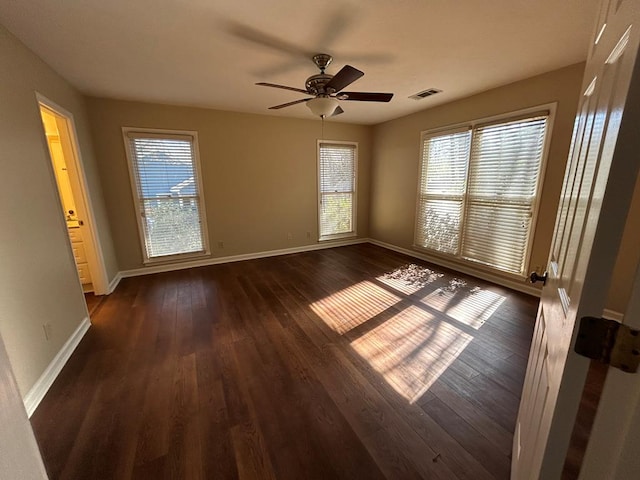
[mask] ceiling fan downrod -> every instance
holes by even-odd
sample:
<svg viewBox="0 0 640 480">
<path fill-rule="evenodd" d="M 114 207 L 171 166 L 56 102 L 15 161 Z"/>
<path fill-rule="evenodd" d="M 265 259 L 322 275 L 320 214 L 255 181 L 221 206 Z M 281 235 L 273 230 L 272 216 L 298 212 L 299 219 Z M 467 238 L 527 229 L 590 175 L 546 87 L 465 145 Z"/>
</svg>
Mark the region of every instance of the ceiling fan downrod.
<svg viewBox="0 0 640 480">
<path fill-rule="evenodd" d="M 327 66 L 331 63 L 333 59 L 331 55 L 321 53 L 313 56 L 312 59 L 314 63 L 320 70 L 323 75 Z"/>
</svg>

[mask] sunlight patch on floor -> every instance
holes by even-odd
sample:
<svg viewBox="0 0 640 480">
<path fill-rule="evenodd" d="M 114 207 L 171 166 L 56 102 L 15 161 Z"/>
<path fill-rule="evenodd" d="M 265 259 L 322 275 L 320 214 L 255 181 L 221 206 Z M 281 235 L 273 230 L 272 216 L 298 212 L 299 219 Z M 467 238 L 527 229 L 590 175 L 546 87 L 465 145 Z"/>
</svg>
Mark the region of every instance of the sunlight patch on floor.
<svg viewBox="0 0 640 480">
<path fill-rule="evenodd" d="M 472 336 L 445 322 L 437 320 L 433 315 L 415 306 L 410 306 L 351 343 L 352 347 L 375 369 L 396 392 L 412 403 L 418 400 L 457 357 L 472 340 Z"/>
<path fill-rule="evenodd" d="M 443 274 L 415 264 L 408 264 L 375 278 L 379 281 L 407 295 L 411 295 L 427 285 L 435 281 L 443 276 Z"/>
<path fill-rule="evenodd" d="M 368 281 L 363 281 L 335 293 L 311 304 L 311 309 L 330 327 L 339 334 L 343 334 L 383 312 L 400 301 L 399 297 Z"/>
<path fill-rule="evenodd" d="M 507 298 L 489 290 L 484 290 L 478 287 L 470 288 L 466 288 L 466 284 L 462 285 L 453 283 L 453 286 L 438 289 L 422 298 L 420 302 L 445 314 L 450 317 L 475 329 L 480 328 L 493 314 L 504 301 Z"/>
</svg>

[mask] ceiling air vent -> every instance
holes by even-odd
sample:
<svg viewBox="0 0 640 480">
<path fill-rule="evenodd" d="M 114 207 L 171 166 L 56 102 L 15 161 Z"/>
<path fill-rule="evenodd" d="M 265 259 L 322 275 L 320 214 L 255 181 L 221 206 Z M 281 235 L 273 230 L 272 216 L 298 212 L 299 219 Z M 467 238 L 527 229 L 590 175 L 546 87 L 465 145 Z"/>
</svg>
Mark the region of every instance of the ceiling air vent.
<svg viewBox="0 0 640 480">
<path fill-rule="evenodd" d="M 431 88 L 417 93 L 408 97 L 415 100 L 419 100 L 442 92 L 443 91 L 435 88 Z"/>
</svg>

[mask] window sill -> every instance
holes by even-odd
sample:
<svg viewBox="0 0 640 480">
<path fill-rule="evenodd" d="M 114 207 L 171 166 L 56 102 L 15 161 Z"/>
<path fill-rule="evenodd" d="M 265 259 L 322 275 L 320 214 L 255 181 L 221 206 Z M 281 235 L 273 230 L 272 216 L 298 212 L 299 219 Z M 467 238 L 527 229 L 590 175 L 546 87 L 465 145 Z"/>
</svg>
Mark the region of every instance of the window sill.
<svg viewBox="0 0 640 480">
<path fill-rule="evenodd" d="M 353 238 L 357 237 L 357 236 L 356 232 L 349 232 L 345 233 L 331 235 L 327 235 L 319 237 L 319 241 L 322 242 L 327 241 L 344 239 L 349 238 Z"/>
<path fill-rule="evenodd" d="M 512 281 L 521 282 L 525 281 L 528 277 L 526 274 L 517 274 L 491 267 L 482 263 L 464 259 L 460 257 L 431 250 L 414 244 L 412 245 L 412 249 L 425 255 L 444 261 L 453 265 L 457 265 L 495 276 L 504 278 Z"/>
<path fill-rule="evenodd" d="M 199 259 L 212 256 L 211 255 L 210 251 L 206 250 L 208 251 L 179 254 L 151 258 L 143 260 L 143 264 L 147 266 L 163 264 L 177 263 L 182 262 Z"/>
</svg>

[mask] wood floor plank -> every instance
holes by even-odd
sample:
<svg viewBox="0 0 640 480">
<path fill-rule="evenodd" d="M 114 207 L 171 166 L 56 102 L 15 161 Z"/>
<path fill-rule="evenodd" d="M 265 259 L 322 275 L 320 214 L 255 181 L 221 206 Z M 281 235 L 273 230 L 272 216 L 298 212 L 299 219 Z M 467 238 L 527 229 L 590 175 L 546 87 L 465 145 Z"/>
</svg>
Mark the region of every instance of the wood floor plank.
<svg viewBox="0 0 640 480">
<path fill-rule="evenodd" d="M 451 408 L 437 397 L 422 405 L 423 410 L 433 419 L 467 451 L 482 464 L 485 469 L 494 475 L 497 479 L 509 479 L 511 461 L 509 456 L 497 451 L 483 435 L 468 423 Z"/>
<path fill-rule="evenodd" d="M 409 479 L 416 478 L 489 480 L 507 478 L 514 425 L 537 306 L 537 300 L 370 244 L 364 244 L 123 279 L 117 290 L 99 304 L 92 317 L 92 326 L 31 419 L 51 479 L 198 479 Z"/>
<path fill-rule="evenodd" d="M 478 409 L 512 434 L 515 427 L 515 418 L 519 404 L 513 397 L 517 398 L 492 381 L 488 378 L 481 374 L 468 381 L 461 377 L 454 372 L 447 370 L 438 378 L 443 381 L 453 390 L 459 395 L 469 401 Z"/>
<path fill-rule="evenodd" d="M 239 473 L 240 479 L 267 480 L 272 480 L 276 478 L 272 468 L 270 462 L 267 452 L 267 448 L 261 436 L 253 424 L 245 424 L 241 425 L 237 425 L 231 428 L 232 441 L 234 445 Z"/>
<path fill-rule="evenodd" d="M 202 470 L 201 463 L 199 438 L 193 425 L 193 420 L 199 410 L 196 365 L 196 358 L 195 354 L 178 357 L 172 388 L 170 413 L 168 419 L 170 423 L 169 438 L 169 447 L 166 459 L 166 465 L 168 478 L 199 478 Z"/>
<path fill-rule="evenodd" d="M 449 387 L 445 382 L 437 381 L 432 386 L 430 390 L 431 394 L 439 399 L 451 408 L 459 415 L 483 435 L 489 442 L 493 444 L 497 451 L 507 456 L 511 453 L 513 437 L 511 433 L 502 427 L 488 416 L 484 414 L 470 402 Z"/>
<path fill-rule="evenodd" d="M 234 480 L 238 478 L 236 455 L 231 436 L 231 426 L 228 418 L 223 381 L 219 379 L 213 383 L 202 384 L 198 383 L 199 391 L 206 390 L 207 403 L 202 401 L 203 395 L 200 395 L 200 409 L 196 414 L 193 421 L 197 427 L 197 433 L 199 437 L 200 450 L 192 454 L 199 456 L 202 467 L 202 478 L 207 480 L 217 478 Z M 207 368 L 208 364 L 203 367 Z"/>
</svg>

